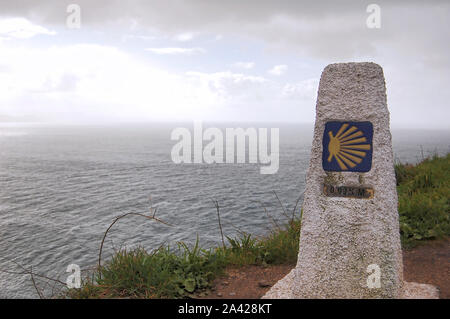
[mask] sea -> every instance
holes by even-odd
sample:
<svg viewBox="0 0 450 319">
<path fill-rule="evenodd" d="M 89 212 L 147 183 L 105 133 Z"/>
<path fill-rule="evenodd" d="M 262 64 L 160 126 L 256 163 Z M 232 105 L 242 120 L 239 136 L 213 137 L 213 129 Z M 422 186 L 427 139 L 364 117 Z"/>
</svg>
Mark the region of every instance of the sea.
<svg viewBox="0 0 450 319">
<path fill-rule="evenodd" d="M 171 123 L 80 125 L 9 124 L 4 122 L 0 127 L 0 298 L 37 298 L 38 294 L 28 273 L 30 269 L 37 274 L 65 281 L 70 274 L 66 270 L 69 265 L 76 264 L 84 271 L 95 267 L 102 238 L 106 230 L 117 216 L 129 213 L 152 215 L 171 225 L 166 225 L 134 215 L 121 218 L 109 231 L 104 244 L 102 259 L 106 259 L 119 249 L 128 249 L 141 246 L 149 251 L 163 245 L 177 246 L 177 242 L 182 241 L 192 245 L 198 238 L 201 247 L 206 248 L 222 243 L 215 201 L 218 205 L 224 236 L 235 236 L 242 231 L 260 236 L 268 233 L 273 226 L 272 218 L 281 223 L 290 215 L 299 197 L 296 215 L 301 205 L 310 153 L 313 124 L 247 123 L 203 123 L 203 128 L 216 127 L 225 132 L 225 128 L 254 127 L 279 128 L 279 169 L 276 174 L 268 175 L 260 174 L 260 164 L 198 164 L 174 163 L 171 156 L 172 147 L 178 142 L 171 139 L 171 134 L 176 127 L 185 127 L 193 133 L 193 123 Z M 450 151 L 450 130 L 430 130 L 392 129 L 394 160 L 404 163 L 416 163 L 426 157 L 435 154 L 444 155 Z M 41 277 L 35 276 L 36 284 L 48 293 L 49 287 Z"/>
</svg>

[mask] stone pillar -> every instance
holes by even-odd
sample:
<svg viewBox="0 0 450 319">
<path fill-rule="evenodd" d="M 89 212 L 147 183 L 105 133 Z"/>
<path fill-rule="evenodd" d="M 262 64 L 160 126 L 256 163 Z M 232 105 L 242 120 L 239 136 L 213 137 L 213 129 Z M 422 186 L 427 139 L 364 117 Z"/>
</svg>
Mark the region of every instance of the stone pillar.
<svg viewBox="0 0 450 319">
<path fill-rule="evenodd" d="M 303 206 L 303 213 L 298 260 L 296 267 L 266 294 L 265 298 L 401 298 L 404 294 L 403 271 L 398 217 L 396 184 L 383 70 L 379 65 L 372 63 L 342 63 L 328 65 L 322 73 L 317 100 L 314 135 Z"/>
</svg>

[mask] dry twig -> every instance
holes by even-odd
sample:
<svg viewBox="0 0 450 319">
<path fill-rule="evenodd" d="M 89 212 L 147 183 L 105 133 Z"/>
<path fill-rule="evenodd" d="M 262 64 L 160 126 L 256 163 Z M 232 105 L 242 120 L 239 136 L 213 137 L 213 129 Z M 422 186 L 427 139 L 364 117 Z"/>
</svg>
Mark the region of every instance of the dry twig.
<svg viewBox="0 0 450 319">
<path fill-rule="evenodd" d="M 283 215 L 289 220 L 289 216 L 288 216 L 285 208 L 284 207 L 284 206 L 278 196 L 276 192 L 277 191 L 273 191 L 273 192 L 275 195 L 283 211 Z"/>
<path fill-rule="evenodd" d="M 140 216 L 150 220 L 154 220 L 158 222 L 168 226 L 173 226 L 155 217 L 156 209 L 154 213 L 152 216 L 148 216 L 143 214 L 137 213 L 127 213 L 119 216 L 115 218 L 113 222 L 110 225 L 105 232 L 101 242 L 98 259 L 98 268 L 100 271 L 101 267 L 101 256 L 104 243 L 107 234 L 114 224 L 121 219 L 127 216 L 133 215 L 136 216 Z M 99 276 L 101 276 L 101 274 L 99 271 Z"/>
<path fill-rule="evenodd" d="M 217 213 L 219 226 L 220 229 L 221 237 L 223 248 L 225 248 L 225 245 L 223 231 L 221 223 L 219 208 L 219 204 L 217 200 L 213 200 L 213 202 L 215 205 Z"/>
</svg>

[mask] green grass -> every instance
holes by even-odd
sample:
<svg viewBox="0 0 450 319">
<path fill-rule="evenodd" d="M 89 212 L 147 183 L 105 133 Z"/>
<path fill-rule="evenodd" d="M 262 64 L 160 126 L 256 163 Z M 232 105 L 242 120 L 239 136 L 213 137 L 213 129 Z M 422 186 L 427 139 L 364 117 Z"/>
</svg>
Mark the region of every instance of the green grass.
<svg viewBox="0 0 450 319">
<path fill-rule="evenodd" d="M 399 206 L 399 212 L 401 239 L 403 247 L 412 247 L 424 240 L 441 238 L 450 235 L 450 154 L 444 157 L 433 156 L 424 160 L 416 166 L 405 164 L 396 164 L 395 169 L 396 174 Z"/>
<path fill-rule="evenodd" d="M 121 250 L 114 254 L 110 260 L 90 277 L 83 280 L 81 288 L 68 290 L 66 296 L 70 298 L 180 298 L 192 296 L 192 293 L 201 294 L 210 288 L 214 278 L 223 273 L 224 269 L 229 266 L 260 265 L 290 263 L 295 263 L 297 257 L 299 244 L 300 220 L 295 218 L 284 226 L 273 231 L 266 237 L 258 238 L 248 234 L 243 234 L 236 238 L 227 237 L 229 245 L 208 249 L 200 249 L 198 239 L 192 247 L 182 242 L 178 243 L 176 249 L 172 250 L 170 247 L 162 248 L 149 252 L 141 247 L 131 250 Z"/>
<path fill-rule="evenodd" d="M 224 272 L 227 266 L 285 264 L 295 264 L 298 254 L 301 217 L 295 217 L 287 222 L 285 226 L 275 227 L 266 237 L 258 237 L 244 233 L 235 238 L 227 237 L 227 245 L 208 249 L 200 249 L 198 237 L 194 245 L 190 246 L 182 242 L 178 243 L 175 248 L 165 247 L 149 252 L 142 247 L 131 250 L 121 250 L 116 253 L 89 277 L 85 278 L 80 289 L 69 289 L 65 296 L 71 298 L 184 298 L 204 293 L 210 288 L 213 280 Z M 411 247 L 422 241 L 450 235 L 449 203 L 450 193 L 450 154 L 441 158 L 436 156 L 427 159 L 415 166 L 399 163 L 395 165 L 399 202 L 400 230 L 403 247 Z"/>
</svg>

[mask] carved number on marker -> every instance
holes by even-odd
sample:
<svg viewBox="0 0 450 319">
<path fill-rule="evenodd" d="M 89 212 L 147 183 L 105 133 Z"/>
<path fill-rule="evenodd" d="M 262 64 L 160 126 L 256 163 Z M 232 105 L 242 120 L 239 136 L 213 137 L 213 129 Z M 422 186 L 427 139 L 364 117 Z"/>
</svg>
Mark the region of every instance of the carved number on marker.
<svg viewBox="0 0 450 319">
<path fill-rule="evenodd" d="M 354 187 L 350 186 L 339 186 L 329 185 L 325 184 L 323 188 L 324 194 L 329 197 L 345 197 L 354 198 L 369 199 L 373 198 L 374 192 L 373 188 Z"/>
</svg>

